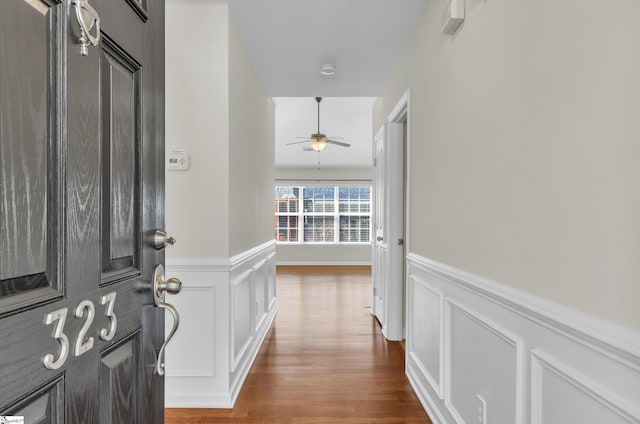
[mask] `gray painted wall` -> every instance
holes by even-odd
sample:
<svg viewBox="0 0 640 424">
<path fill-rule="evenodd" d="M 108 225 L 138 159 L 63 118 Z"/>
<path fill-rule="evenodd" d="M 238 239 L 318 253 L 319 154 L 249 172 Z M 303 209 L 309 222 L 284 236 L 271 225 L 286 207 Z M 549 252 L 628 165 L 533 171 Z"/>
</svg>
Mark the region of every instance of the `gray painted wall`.
<svg viewBox="0 0 640 424">
<path fill-rule="evenodd" d="M 640 44 L 640 2 L 619 0 L 594 2 L 542 0 L 501 2 L 466 0 L 466 20 L 454 36 L 440 34 L 440 22 L 445 0 L 430 1 L 426 15 L 386 95 L 374 107 L 374 134 L 406 90 L 410 88 L 410 129 L 411 138 L 410 173 L 410 251 L 634 329 L 640 329 L 640 190 L 640 123 Z"/>
<path fill-rule="evenodd" d="M 173 258 L 227 258 L 273 239 L 274 125 L 274 107 L 271 99 L 266 97 L 230 18 L 227 5 L 201 2 L 193 3 L 170 0 L 167 4 L 166 83 L 166 150 L 170 153 L 172 145 L 184 146 L 191 159 L 191 168 L 187 171 L 166 171 L 166 228 L 179 241 L 167 251 L 167 256 Z"/>
</svg>

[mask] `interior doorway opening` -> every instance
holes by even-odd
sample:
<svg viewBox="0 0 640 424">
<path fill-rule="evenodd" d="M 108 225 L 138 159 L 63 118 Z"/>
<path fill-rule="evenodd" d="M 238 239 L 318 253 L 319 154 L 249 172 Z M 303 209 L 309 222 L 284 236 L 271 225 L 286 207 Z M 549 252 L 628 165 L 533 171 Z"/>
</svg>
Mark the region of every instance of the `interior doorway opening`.
<svg viewBox="0 0 640 424">
<path fill-rule="evenodd" d="M 374 267 L 373 274 L 375 280 L 372 286 L 375 308 L 374 312 L 382 324 L 382 332 L 388 340 L 403 340 L 405 336 L 405 310 L 406 296 L 405 292 L 406 282 L 405 260 L 408 250 L 408 201 L 407 190 L 409 186 L 408 157 L 410 136 L 409 129 L 409 93 L 407 90 L 388 117 L 385 130 L 378 133 L 375 143 L 376 167 L 376 240 L 374 245 L 373 260 Z"/>
</svg>

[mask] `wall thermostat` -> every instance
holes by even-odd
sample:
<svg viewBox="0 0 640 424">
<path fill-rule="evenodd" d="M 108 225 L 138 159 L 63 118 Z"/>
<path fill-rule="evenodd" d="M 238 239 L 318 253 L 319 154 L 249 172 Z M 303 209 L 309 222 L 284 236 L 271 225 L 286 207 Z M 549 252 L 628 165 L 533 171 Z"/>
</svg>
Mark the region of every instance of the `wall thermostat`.
<svg viewBox="0 0 640 424">
<path fill-rule="evenodd" d="M 184 147 L 178 146 L 173 146 L 170 152 L 167 156 L 167 169 L 177 171 L 185 171 L 189 169 L 190 165 L 190 160 L 189 156 L 185 151 Z"/>
</svg>

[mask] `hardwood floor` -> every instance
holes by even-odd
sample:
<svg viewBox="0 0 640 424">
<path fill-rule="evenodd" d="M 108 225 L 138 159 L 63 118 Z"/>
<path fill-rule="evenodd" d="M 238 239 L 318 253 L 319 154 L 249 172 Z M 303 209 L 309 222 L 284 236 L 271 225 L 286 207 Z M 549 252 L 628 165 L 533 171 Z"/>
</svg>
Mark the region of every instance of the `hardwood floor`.
<svg viewBox="0 0 640 424">
<path fill-rule="evenodd" d="M 410 386 L 404 373 L 404 351 L 399 342 L 387 342 L 381 333 L 379 324 L 370 314 L 370 267 L 278 267 L 277 276 L 278 315 L 262 347 L 233 409 L 166 409 L 166 424 L 243 423 L 265 424 L 294 423 L 302 424 L 341 423 L 431 423 Z"/>
</svg>

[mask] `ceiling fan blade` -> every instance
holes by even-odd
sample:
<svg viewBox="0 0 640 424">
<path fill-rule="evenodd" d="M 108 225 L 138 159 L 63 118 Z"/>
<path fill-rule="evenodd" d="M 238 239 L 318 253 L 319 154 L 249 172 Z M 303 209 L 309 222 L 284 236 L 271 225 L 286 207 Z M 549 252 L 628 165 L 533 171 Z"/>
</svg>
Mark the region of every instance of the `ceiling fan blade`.
<svg viewBox="0 0 640 424">
<path fill-rule="evenodd" d="M 307 139 L 308 141 L 309 137 L 298 136 L 295 138 L 303 139 Z"/>
<path fill-rule="evenodd" d="M 351 144 L 338 141 L 333 140 L 328 138 L 327 143 L 338 145 L 344 147 L 350 147 L 351 145 Z"/>
<path fill-rule="evenodd" d="M 297 144 L 310 142 L 312 140 L 308 139 L 305 139 L 307 140 L 298 141 L 285 144 L 285 145 L 289 146 L 287 145 L 292 145 Z"/>
<path fill-rule="evenodd" d="M 336 136 L 328 136 L 328 139 L 336 140 L 340 140 L 340 141 L 344 140 L 344 137 Z"/>
</svg>

